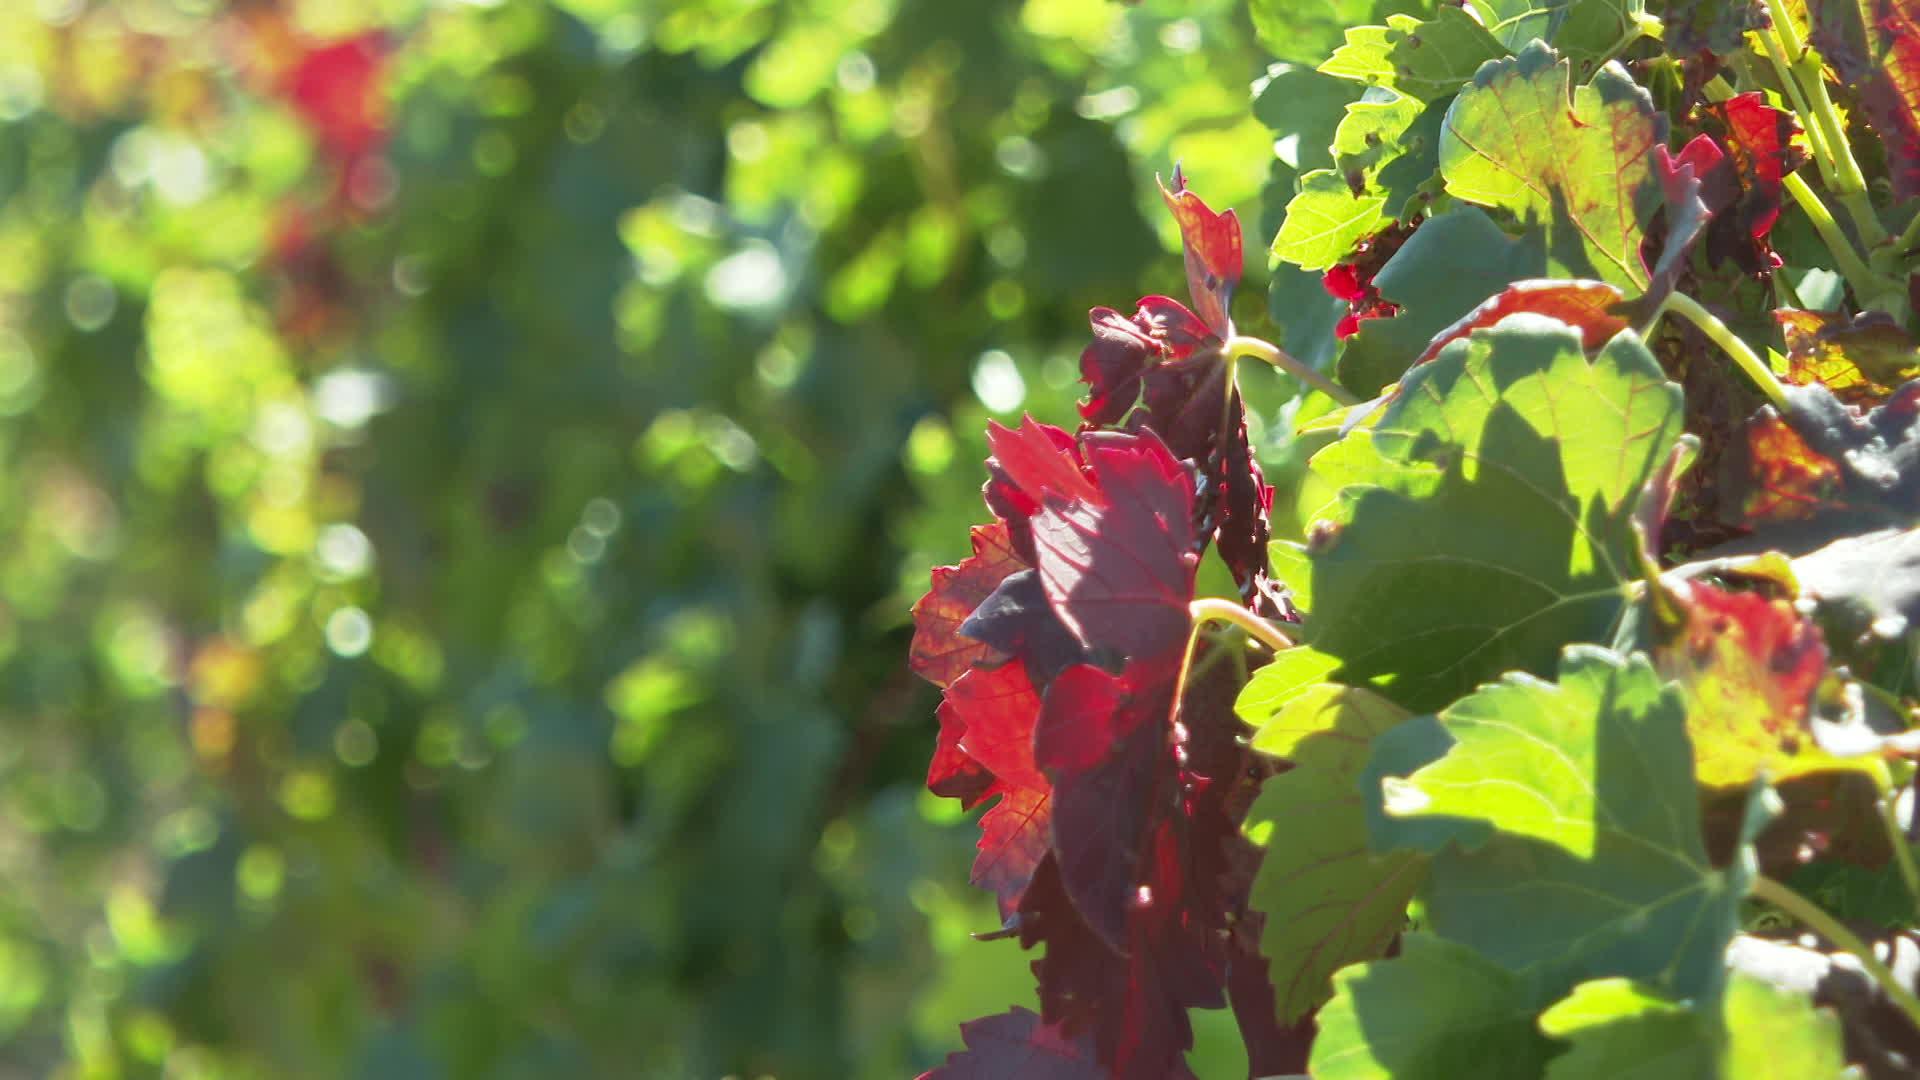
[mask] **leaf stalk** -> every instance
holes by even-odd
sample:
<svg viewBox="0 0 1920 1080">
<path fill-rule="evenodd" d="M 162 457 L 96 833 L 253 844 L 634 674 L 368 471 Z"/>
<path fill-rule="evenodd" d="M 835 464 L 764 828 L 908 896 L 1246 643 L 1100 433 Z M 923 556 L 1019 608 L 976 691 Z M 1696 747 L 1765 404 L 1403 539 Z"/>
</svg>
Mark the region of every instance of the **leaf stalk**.
<svg viewBox="0 0 1920 1080">
<path fill-rule="evenodd" d="M 1784 411 L 1787 404 L 1784 389 L 1761 358 L 1714 315 L 1696 301 L 1680 292 L 1674 292 L 1663 302 L 1662 311 L 1680 315 L 1721 348 L 1762 392 L 1776 409 Z"/>
<path fill-rule="evenodd" d="M 1359 399 L 1310 366 L 1292 357 L 1278 346 L 1257 337 L 1234 335 L 1222 345 L 1227 358 L 1252 357 L 1289 374 L 1345 406 L 1359 404 Z"/>
<path fill-rule="evenodd" d="M 1855 957 L 1869 975 L 1916 1026 L 1920 1028 L 1920 999 L 1900 983 L 1898 979 L 1862 940 L 1837 919 L 1820 907 L 1785 885 L 1763 875 L 1757 875 L 1752 886 L 1752 895 L 1788 914 L 1807 928 Z"/>
</svg>

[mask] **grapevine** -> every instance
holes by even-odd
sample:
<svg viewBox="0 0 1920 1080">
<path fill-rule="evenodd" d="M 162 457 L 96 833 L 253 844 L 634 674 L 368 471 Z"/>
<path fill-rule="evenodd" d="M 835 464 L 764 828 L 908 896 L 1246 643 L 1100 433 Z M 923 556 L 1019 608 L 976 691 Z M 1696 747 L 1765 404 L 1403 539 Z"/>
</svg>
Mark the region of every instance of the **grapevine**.
<svg viewBox="0 0 1920 1080">
<path fill-rule="evenodd" d="M 911 668 L 944 690 L 929 789 L 983 811 L 973 882 L 995 896 L 1002 922 L 977 934 L 1031 950 L 1039 1004 L 965 1024 L 965 1046 L 929 1077 L 1190 1077 L 1191 1009 L 1232 1009 L 1253 1077 L 1905 1076 L 1920 1068 L 1920 1002 L 1911 955 L 1920 911 L 1913 843 L 1920 658 L 1920 353 L 1912 334 L 1920 203 L 1920 3 L 1465 0 L 1354 27 L 1316 70 L 1281 64 L 1261 83 L 1298 99 L 1279 134 L 1333 133 L 1274 176 L 1287 210 L 1273 228 L 1272 330 L 1234 298 L 1245 276 L 1241 220 L 1206 204 L 1177 167 L 1161 194 L 1183 240 L 1188 296 L 1093 310 L 1078 424 L 993 424 L 973 557 L 939 571 L 916 609 Z M 1298 381 L 1287 484 L 1270 483 L 1240 381 L 1251 357 Z M 1301 271 L 1323 276 L 1324 297 L 1293 288 Z"/>
</svg>

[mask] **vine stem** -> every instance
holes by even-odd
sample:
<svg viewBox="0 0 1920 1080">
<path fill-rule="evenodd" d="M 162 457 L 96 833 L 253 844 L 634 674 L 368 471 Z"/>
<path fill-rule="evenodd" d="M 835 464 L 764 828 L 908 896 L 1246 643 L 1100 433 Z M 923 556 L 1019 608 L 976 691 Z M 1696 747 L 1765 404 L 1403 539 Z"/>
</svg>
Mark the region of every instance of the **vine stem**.
<svg viewBox="0 0 1920 1080">
<path fill-rule="evenodd" d="M 1890 793 L 1879 800 L 1880 817 L 1886 830 L 1888 839 L 1893 849 L 1894 860 L 1898 866 L 1910 899 L 1920 905 L 1920 867 L 1916 867 L 1915 861 L 1904 830 L 1899 822 L 1895 800 Z"/>
<path fill-rule="evenodd" d="M 1275 651 L 1279 651 L 1293 647 L 1294 643 L 1274 625 L 1246 608 L 1229 600 L 1209 597 L 1194 600 L 1188 607 L 1196 630 L 1205 622 L 1223 622 L 1238 628 Z"/>
<path fill-rule="evenodd" d="M 1277 346 L 1257 337 L 1236 335 L 1224 342 L 1223 349 L 1230 359 L 1244 356 L 1255 358 L 1291 375 L 1325 394 L 1344 406 L 1359 404 L 1359 399 L 1315 369 L 1291 356 Z"/>
<path fill-rule="evenodd" d="M 1174 717 L 1179 717 L 1197 645 L 1204 625 L 1209 622 L 1223 622 L 1237 627 L 1277 652 L 1292 647 L 1293 642 L 1275 626 L 1239 604 L 1220 598 L 1201 598 L 1190 602 L 1189 609 L 1192 626 L 1185 647 L 1176 681 L 1172 709 Z"/>
<path fill-rule="evenodd" d="M 1916 247 L 1920 247 L 1920 213 L 1916 213 L 1913 219 L 1908 223 L 1898 241 L 1896 249 L 1896 258 L 1905 259 Z"/>
<path fill-rule="evenodd" d="M 1696 301 L 1682 293 L 1674 292 L 1663 302 L 1662 311 L 1681 315 L 1721 348 L 1763 393 L 1777 410 L 1784 411 L 1787 406 L 1784 390 L 1765 363 L 1747 344 L 1736 336 L 1715 316 Z"/>
<path fill-rule="evenodd" d="M 1837 262 L 1842 273 L 1863 304 L 1898 287 L 1894 283 L 1873 271 L 1841 229 L 1829 210 L 1803 178 L 1796 174 L 1789 174 L 1783 178 L 1783 185 L 1824 241 Z"/>
<path fill-rule="evenodd" d="M 1781 0 L 1766 0 L 1772 27 L 1759 33 L 1774 64 L 1782 66 L 1782 82 L 1797 88 L 1793 98 L 1810 130 L 1818 126 L 1826 153 L 1821 170 L 1869 250 L 1884 244 L 1888 237 L 1867 197 L 1868 185 L 1852 150 L 1843 124 L 1827 88 L 1819 57 L 1809 49 Z"/>
<path fill-rule="evenodd" d="M 1783 911 L 1809 929 L 1855 957 L 1864 969 L 1916 1026 L 1920 1026 L 1920 1001 L 1873 952 L 1870 947 L 1838 920 L 1817 905 L 1785 885 L 1763 875 L 1756 875 L 1751 888 L 1752 895 Z"/>
</svg>

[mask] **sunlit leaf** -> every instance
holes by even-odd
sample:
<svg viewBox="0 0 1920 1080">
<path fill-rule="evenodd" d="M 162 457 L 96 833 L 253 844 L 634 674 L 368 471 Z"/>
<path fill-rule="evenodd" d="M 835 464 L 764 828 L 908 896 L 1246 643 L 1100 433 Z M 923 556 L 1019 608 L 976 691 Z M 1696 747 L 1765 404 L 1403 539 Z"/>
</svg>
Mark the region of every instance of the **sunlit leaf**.
<svg viewBox="0 0 1920 1080">
<path fill-rule="evenodd" d="M 1576 272 L 1639 291 L 1650 282 L 1639 250 L 1645 227 L 1663 198 L 1652 168 L 1654 147 L 1663 144 L 1667 124 L 1648 95 L 1618 67 L 1603 68 L 1587 85 L 1572 85 L 1570 64 L 1552 49 L 1536 41 L 1514 58 L 1483 66 L 1449 110 L 1441 143 L 1440 166 L 1449 193 L 1471 202 L 1502 209 L 1548 226 L 1552 257 Z"/>
<path fill-rule="evenodd" d="M 1636 338 L 1625 331 L 1589 361 L 1578 329 L 1537 316 L 1520 315 L 1454 343 L 1412 373 L 1373 431 L 1348 435 L 1378 453 L 1379 471 L 1342 491 L 1340 509 L 1311 545 L 1314 605 L 1306 624 L 1308 644 L 1342 659 L 1341 680 L 1370 683 L 1410 710 L 1436 708 L 1504 670 L 1551 671 L 1565 642 L 1607 640 L 1639 569 L 1638 543 L 1629 524 L 1635 500 L 1680 433 L 1679 394 Z"/>
</svg>

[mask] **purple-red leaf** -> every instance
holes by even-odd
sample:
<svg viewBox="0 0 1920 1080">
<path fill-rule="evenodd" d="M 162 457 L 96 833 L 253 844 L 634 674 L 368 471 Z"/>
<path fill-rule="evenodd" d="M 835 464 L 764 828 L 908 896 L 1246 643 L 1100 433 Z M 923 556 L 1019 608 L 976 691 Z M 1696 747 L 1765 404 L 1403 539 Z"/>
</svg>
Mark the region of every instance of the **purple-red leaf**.
<svg viewBox="0 0 1920 1080">
<path fill-rule="evenodd" d="M 932 570 L 932 588 L 912 609 L 916 630 L 910 649 L 909 668 L 936 685 L 946 687 L 974 663 L 992 663 L 1005 658 L 987 644 L 961 636 L 960 626 L 1008 575 L 1028 566 L 1014 551 L 1004 522 L 973 527 L 971 537 L 974 554 L 962 563 Z"/>
<path fill-rule="evenodd" d="M 1083 453 L 1098 484 L 1070 495 L 1048 488 L 1045 507 L 1031 521 L 1039 578 L 1058 618 L 1085 646 L 1127 658 L 1150 657 L 1181 647 L 1187 634 L 1195 568 L 1192 487 L 1186 470 L 1157 437 L 1095 432 L 1083 437 Z"/>
<path fill-rule="evenodd" d="M 1016 1008 L 1009 1012 L 961 1024 L 961 1033 L 968 1049 L 951 1055 L 944 1064 L 921 1075 L 920 1080 L 1106 1080 L 1110 1074 L 1096 1063 L 1089 1039 L 1070 1037 L 1026 1008 Z"/>
</svg>

